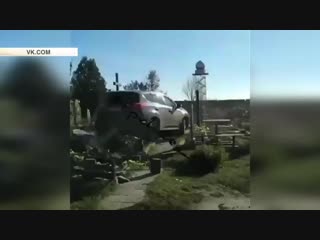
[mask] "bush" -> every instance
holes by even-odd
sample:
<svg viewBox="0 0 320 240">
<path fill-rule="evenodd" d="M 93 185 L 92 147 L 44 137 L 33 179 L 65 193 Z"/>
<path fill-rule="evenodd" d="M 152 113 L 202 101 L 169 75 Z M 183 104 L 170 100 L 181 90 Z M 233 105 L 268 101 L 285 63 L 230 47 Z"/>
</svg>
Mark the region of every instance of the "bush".
<svg viewBox="0 0 320 240">
<path fill-rule="evenodd" d="M 199 135 L 208 136 L 206 135 L 210 132 L 210 128 L 203 124 L 200 126 L 199 126 L 195 124 L 194 123 L 193 129 L 194 129 L 193 131 L 195 135 Z"/>
<path fill-rule="evenodd" d="M 248 141 L 246 142 L 238 145 L 240 146 L 234 149 L 231 149 L 230 156 L 231 159 L 235 159 L 246 155 L 250 154 L 250 142 Z"/>
<path fill-rule="evenodd" d="M 195 150 L 186 161 L 181 162 L 176 168 L 176 173 L 178 174 L 189 175 L 200 175 L 200 176 L 208 173 L 216 171 L 216 170 L 221 163 L 221 162 L 227 158 L 227 156 L 223 148 L 216 147 L 208 145 L 203 145 Z"/>
<path fill-rule="evenodd" d="M 86 147 L 81 137 L 80 137 L 73 135 L 70 138 L 70 148 L 75 152 L 84 152 L 86 151 Z"/>
<path fill-rule="evenodd" d="M 137 138 L 132 136 L 124 135 L 125 136 L 120 135 L 116 135 L 109 139 L 106 143 L 106 149 L 107 147 L 110 151 L 111 152 L 122 152 L 126 154 L 134 154 L 143 150 L 141 141 Z"/>
</svg>

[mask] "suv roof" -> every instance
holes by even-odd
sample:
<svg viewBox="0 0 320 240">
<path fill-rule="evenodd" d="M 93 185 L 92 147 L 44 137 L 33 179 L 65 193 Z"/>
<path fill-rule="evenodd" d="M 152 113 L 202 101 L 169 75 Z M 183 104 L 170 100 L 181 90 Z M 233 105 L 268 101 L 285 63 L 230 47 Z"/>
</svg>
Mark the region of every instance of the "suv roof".
<svg viewBox="0 0 320 240">
<path fill-rule="evenodd" d="M 164 95 L 164 93 L 155 91 L 148 91 L 132 90 L 124 90 L 120 91 L 110 91 L 106 93 L 124 93 L 126 92 L 131 93 L 135 92 L 133 93 L 146 94 L 151 94 L 151 93 L 153 94 Z"/>
</svg>

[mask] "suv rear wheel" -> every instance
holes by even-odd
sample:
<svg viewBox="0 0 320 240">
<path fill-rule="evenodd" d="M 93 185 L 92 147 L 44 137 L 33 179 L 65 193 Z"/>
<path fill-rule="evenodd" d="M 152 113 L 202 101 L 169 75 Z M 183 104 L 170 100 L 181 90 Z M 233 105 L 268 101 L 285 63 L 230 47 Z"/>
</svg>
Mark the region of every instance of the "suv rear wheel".
<svg viewBox="0 0 320 240">
<path fill-rule="evenodd" d="M 186 129 L 187 131 L 188 125 L 188 119 L 187 118 L 183 118 L 182 122 L 180 124 L 180 132 L 181 134 L 185 134 Z"/>
<path fill-rule="evenodd" d="M 157 118 L 152 118 L 150 125 L 149 123 L 149 127 L 150 127 L 157 131 L 158 132 L 160 132 L 160 120 Z"/>
</svg>

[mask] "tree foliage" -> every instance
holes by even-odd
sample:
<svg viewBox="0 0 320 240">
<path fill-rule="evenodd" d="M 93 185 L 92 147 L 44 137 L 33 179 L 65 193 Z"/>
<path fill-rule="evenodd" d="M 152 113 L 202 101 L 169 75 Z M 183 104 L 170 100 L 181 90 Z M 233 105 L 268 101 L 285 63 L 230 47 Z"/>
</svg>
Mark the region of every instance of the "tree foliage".
<svg viewBox="0 0 320 240">
<path fill-rule="evenodd" d="M 133 81 L 130 81 L 132 82 L 124 86 L 124 90 L 135 90 L 146 91 L 148 90 L 147 85 L 147 84 L 143 82 L 139 82 L 137 80 Z"/>
<path fill-rule="evenodd" d="M 159 88 L 160 84 L 160 79 L 158 75 L 157 74 L 156 70 L 153 70 L 149 71 L 149 72 L 147 76 L 147 82 L 146 82 L 148 90 L 151 91 L 155 91 Z"/>
<path fill-rule="evenodd" d="M 136 80 L 124 86 L 124 90 L 131 90 L 150 91 L 157 91 L 160 85 L 160 79 L 155 70 L 150 70 L 146 78 L 146 81 L 142 81 L 140 82 Z"/>
<path fill-rule="evenodd" d="M 77 68 L 73 73 L 71 81 L 71 98 L 80 100 L 81 112 L 82 117 L 85 118 L 87 117 L 87 110 L 88 108 L 92 117 L 94 112 L 98 105 L 99 99 L 99 94 L 106 91 L 106 80 L 102 77 L 94 59 L 88 59 L 87 57 L 83 57 L 80 61 Z"/>
</svg>

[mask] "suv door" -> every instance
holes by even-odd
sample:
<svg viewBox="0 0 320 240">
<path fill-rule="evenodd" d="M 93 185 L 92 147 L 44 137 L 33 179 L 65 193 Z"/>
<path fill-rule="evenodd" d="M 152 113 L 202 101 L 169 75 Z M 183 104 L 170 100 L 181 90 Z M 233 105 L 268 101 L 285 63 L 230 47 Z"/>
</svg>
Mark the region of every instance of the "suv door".
<svg viewBox="0 0 320 240">
<path fill-rule="evenodd" d="M 172 122 L 171 117 L 171 112 L 169 112 L 173 109 L 165 103 L 165 100 L 162 94 L 158 94 L 154 93 L 154 98 L 157 103 L 158 103 L 160 116 L 160 123 L 162 127 L 163 128 L 167 128 L 171 127 Z"/>
<path fill-rule="evenodd" d="M 174 103 L 170 98 L 166 97 L 168 96 L 163 96 L 164 101 L 167 107 L 168 105 L 169 109 L 169 116 L 168 120 L 170 123 L 170 127 L 177 127 L 177 126 L 174 116 L 175 111 L 176 107 L 175 101 Z"/>
<path fill-rule="evenodd" d="M 177 104 L 172 100 L 169 97 L 165 96 L 164 97 L 164 98 L 166 105 L 170 107 L 171 111 L 170 112 L 170 118 L 169 116 L 170 122 L 170 126 L 173 127 L 179 127 L 179 125 L 182 119 L 182 116 L 180 112 L 177 108 Z"/>
</svg>

